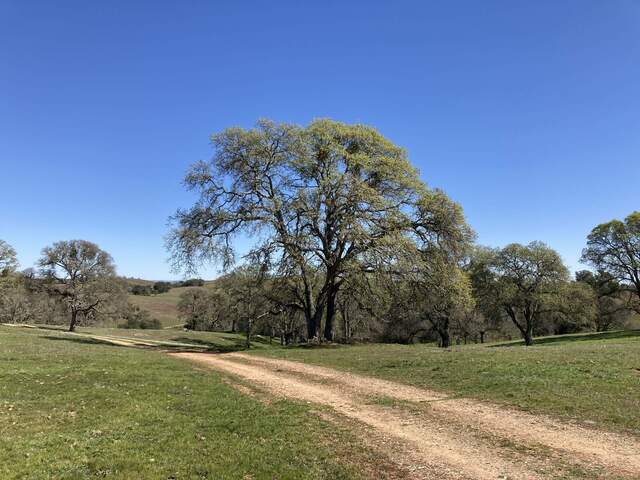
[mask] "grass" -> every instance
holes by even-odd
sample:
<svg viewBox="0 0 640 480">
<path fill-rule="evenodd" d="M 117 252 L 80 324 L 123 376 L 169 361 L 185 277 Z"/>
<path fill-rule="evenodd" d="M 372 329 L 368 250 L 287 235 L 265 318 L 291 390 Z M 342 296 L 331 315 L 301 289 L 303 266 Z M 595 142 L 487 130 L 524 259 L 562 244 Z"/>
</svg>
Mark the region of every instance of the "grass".
<svg viewBox="0 0 640 480">
<path fill-rule="evenodd" d="M 159 330 L 145 329 L 141 330 L 133 329 L 105 328 L 99 327 L 78 327 L 77 332 L 83 334 L 154 342 L 160 347 L 164 347 L 168 349 L 185 350 L 179 347 L 195 347 L 199 350 L 221 353 L 235 351 L 246 350 L 246 336 L 242 334 L 226 332 L 215 332 L 189 331 L 173 329 L 163 329 Z M 251 350 L 257 350 L 271 348 L 280 348 L 278 340 L 274 339 L 270 342 L 268 337 L 253 335 L 251 339 Z M 67 330 L 66 326 L 42 325 L 38 328 L 59 332 L 63 332 Z"/>
<path fill-rule="evenodd" d="M 174 326 L 183 323 L 178 317 L 178 311 L 177 307 L 182 293 L 191 288 L 204 288 L 202 287 L 178 287 L 172 289 L 165 293 L 154 295 L 129 295 L 128 298 L 131 303 L 138 306 L 143 309 L 147 310 L 153 318 L 157 318 L 161 322 L 164 327 Z"/>
<path fill-rule="evenodd" d="M 274 401 L 266 405 L 227 386 L 215 372 L 195 369 L 191 364 L 159 352 L 106 345 L 87 338 L 69 336 L 60 332 L 0 327 L 0 479 L 61 479 L 107 478 L 122 479 L 324 479 L 359 478 L 350 458 L 367 455 L 349 435 L 308 414 L 308 406 L 286 401 Z"/>
<path fill-rule="evenodd" d="M 395 345 L 385 344 L 261 350 L 258 354 L 297 360 L 405 383 L 421 387 L 448 392 L 453 396 L 469 397 L 502 403 L 536 413 L 543 413 L 599 426 L 607 429 L 640 435 L 640 331 L 539 338 L 535 347 L 523 347 L 514 342 L 510 344 L 457 346 L 447 350 L 425 345 Z"/>
</svg>

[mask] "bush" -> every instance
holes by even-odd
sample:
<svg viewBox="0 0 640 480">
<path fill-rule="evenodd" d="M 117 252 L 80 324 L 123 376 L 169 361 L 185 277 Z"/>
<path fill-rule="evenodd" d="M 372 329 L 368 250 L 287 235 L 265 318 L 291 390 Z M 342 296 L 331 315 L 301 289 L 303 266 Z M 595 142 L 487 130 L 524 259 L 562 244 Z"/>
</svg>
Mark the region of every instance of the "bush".
<svg viewBox="0 0 640 480">
<path fill-rule="evenodd" d="M 182 282 L 182 286 L 187 287 L 200 287 L 204 286 L 205 283 L 203 279 L 195 278 L 193 279 L 189 279 Z"/>
<path fill-rule="evenodd" d="M 118 328 L 129 329 L 161 329 L 162 326 L 159 320 L 154 318 L 142 319 L 128 318 L 126 322 L 118 325 Z"/>
<path fill-rule="evenodd" d="M 154 293 L 165 293 L 169 291 L 172 287 L 171 283 L 163 281 L 159 281 L 154 283 L 153 288 Z"/>
<path fill-rule="evenodd" d="M 126 312 L 124 316 L 126 322 L 118 325 L 118 328 L 131 329 L 161 329 L 162 325 L 158 319 L 151 318 L 149 312 L 135 305 L 129 304 Z"/>
<path fill-rule="evenodd" d="M 153 291 L 151 287 L 147 285 L 134 285 L 130 288 L 130 292 L 134 295 L 150 295 L 154 292 Z"/>
</svg>

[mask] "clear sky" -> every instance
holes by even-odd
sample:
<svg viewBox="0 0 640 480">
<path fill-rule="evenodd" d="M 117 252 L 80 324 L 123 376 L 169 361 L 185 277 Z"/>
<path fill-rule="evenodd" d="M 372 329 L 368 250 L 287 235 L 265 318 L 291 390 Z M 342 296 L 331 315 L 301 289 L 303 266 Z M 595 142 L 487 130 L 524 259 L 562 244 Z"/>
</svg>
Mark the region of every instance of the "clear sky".
<svg viewBox="0 0 640 480">
<path fill-rule="evenodd" d="M 442 188 L 462 204 L 480 243 L 494 246 L 540 239 L 559 251 L 573 270 L 592 226 L 640 208 L 640 0 L 514 1 L 294 1 L 153 1 L 117 2 L 0 0 L 0 237 L 17 248 L 22 268 L 32 266 L 42 247 L 56 240 L 78 238 L 94 241 L 114 256 L 120 274 L 156 279 L 171 279 L 163 245 L 167 216 L 194 199 L 180 185 L 188 164 L 211 156 L 208 135 L 229 126 L 250 127 L 259 117 L 304 124 L 317 117 L 370 124 L 407 151 L 429 185 Z"/>
</svg>

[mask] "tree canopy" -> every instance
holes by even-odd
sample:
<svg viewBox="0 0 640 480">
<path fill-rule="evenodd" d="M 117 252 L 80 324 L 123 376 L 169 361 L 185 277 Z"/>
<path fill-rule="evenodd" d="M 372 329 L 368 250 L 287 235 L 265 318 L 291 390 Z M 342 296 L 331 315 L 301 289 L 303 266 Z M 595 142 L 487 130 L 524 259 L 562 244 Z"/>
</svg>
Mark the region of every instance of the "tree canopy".
<svg viewBox="0 0 640 480">
<path fill-rule="evenodd" d="M 640 301 L 640 211 L 636 211 L 627 216 L 623 221 L 615 220 L 595 226 L 587 238 L 587 245 L 582 254 L 582 261 L 600 271 L 605 272 L 635 293 L 636 297 Z M 636 309 L 640 310 L 640 305 L 636 304 Z"/>
<path fill-rule="evenodd" d="M 115 267 L 111 256 L 93 243 L 83 240 L 58 241 L 51 246 L 43 248 L 39 264 L 43 277 L 48 281 L 46 285 L 49 292 L 61 298 L 65 303 L 70 313 L 69 331 L 74 331 L 80 314 L 86 318 L 96 312 L 101 307 L 118 295 L 124 298 L 125 289 L 123 284 L 115 278 Z"/>
<path fill-rule="evenodd" d="M 0 276 L 5 276 L 14 271 L 15 271 L 18 265 L 15 249 L 5 241 L 0 239 Z"/>
<path fill-rule="evenodd" d="M 200 262 L 213 261 L 229 267 L 236 256 L 234 241 L 241 233 L 255 240 L 250 255 L 266 268 L 294 280 L 291 304 L 304 313 L 309 337 L 320 337 L 321 318 L 325 317 L 324 338 L 332 340 L 337 296 L 350 271 L 363 268 L 362 257 L 394 241 L 399 248 L 409 236 L 421 242 L 453 246 L 461 239 L 472 235 L 462 216 L 460 207 L 439 191 L 428 189 L 409 162 L 405 151 L 385 138 L 373 128 L 361 125 L 349 125 L 329 120 L 316 120 L 306 127 L 284 124 L 263 120 L 253 129 L 231 128 L 211 137 L 215 155 L 210 162 L 199 162 L 192 166 L 185 179 L 186 186 L 200 195 L 191 209 L 178 211 L 172 220 L 173 228 L 167 239 L 175 267 L 193 271 Z"/>
<path fill-rule="evenodd" d="M 520 332 L 526 345 L 532 345 L 534 328 L 544 312 L 556 311 L 557 304 L 556 297 L 564 292 L 563 287 L 568 283 L 569 273 L 557 252 L 540 242 L 532 242 L 528 245 L 510 244 L 501 249 L 486 249 L 478 251 L 471 268 L 475 292 L 488 315 L 505 314 Z"/>
</svg>

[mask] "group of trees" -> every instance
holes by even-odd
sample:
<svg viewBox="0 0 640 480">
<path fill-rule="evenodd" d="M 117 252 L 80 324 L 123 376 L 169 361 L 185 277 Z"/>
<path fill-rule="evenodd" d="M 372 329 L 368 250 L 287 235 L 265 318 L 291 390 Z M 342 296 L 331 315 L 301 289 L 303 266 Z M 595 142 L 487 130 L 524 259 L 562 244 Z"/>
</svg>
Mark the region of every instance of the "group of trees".
<svg viewBox="0 0 640 480">
<path fill-rule="evenodd" d="M 557 252 L 540 242 L 496 248 L 479 247 L 459 205 L 440 190 L 427 188 L 403 151 L 370 127 L 318 119 L 306 127 L 262 121 L 253 129 L 230 128 L 211 138 L 215 153 L 211 161 L 193 164 L 184 183 L 199 196 L 193 207 L 176 213 L 166 242 L 176 269 L 192 273 L 204 262 L 220 263 L 226 273 L 205 287 L 201 279 L 133 286 L 130 290 L 133 294 L 162 293 L 176 286 L 192 286 L 182 294 L 178 308 L 188 328 L 198 330 L 226 330 L 246 332 L 248 342 L 253 332 L 280 337 L 283 344 L 299 341 L 359 340 L 409 342 L 433 339 L 446 348 L 453 342 L 480 341 L 517 334 L 530 346 L 535 335 L 622 327 L 635 312 L 640 314 L 640 212 L 595 227 L 589 235 L 581 260 L 593 269 L 578 272 L 573 280 Z M 18 273 L 14 249 L 0 241 L 0 320 L 14 322 L 29 319 L 46 323 L 66 314 L 72 331 L 79 322 L 119 316 L 129 328 L 153 328 L 154 322 L 142 311 L 126 305 L 126 284 L 116 276 L 112 258 L 89 241 L 68 241 L 44 249 L 37 269 Z M 239 235 L 254 240 L 238 267 L 236 247 Z"/>
<path fill-rule="evenodd" d="M 228 273 L 213 283 L 209 291 L 191 292 L 183 297 L 180 308 L 190 328 L 206 329 L 227 328 L 279 335 L 284 343 L 301 339 L 325 341 L 361 339 L 405 342 L 435 337 L 443 348 L 455 341 L 484 340 L 489 331 L 509 336 L 509 325 L 530 345 L 535 334 L 610 328 L 636 307 L 640 291 L 639 262 L 640 238 L 638 213 L 623 221 L 597 226 L 590 236 L 582 259 L 597 272 L 580 272 L 574 281 L 557 253 L 539 241 L 526 245 L 512 244 L 500 249 L 477 247 L 460 207 L 441 191 L 427 188 L 407 159 L 406 152 L 369 127 L 318 119 L 306 127 L 261 121 L 252 129 L 231 128 L 211 137 L 215 156 L 209 161 L 194 164 L 184 179 L 187 187 L 199 195 L 195 205 L 174 215 L 168 244 L 176 269 L 193 272 L 204 262 L 219 263 Z M 235 269 L 237 236 L 255 239 L 240 268 Z"/>
<path fill-rule="evenodd" d="M 166 281 L 162 281 L 139 283 L 132 283 L 129 287 L 129 292 L 134 295 L 152 295 L 165 293 L 171 290 L 172 288 L 185 287 L 204 286 L 205 283 L 203 279 L 197 278 L 193 278 L 182 281 L 174 281 L 170 282 Z"/>
<path fill-rule="evenodd" d="M 0 321 L 11 323 L 33 323 L 54 324 L 66 322 L 70 331 L 74 331 L 78 324 L 110 320 L 115 321 L 122 319 L 150 328 L 157 325 L 145 313 L 127 303 L 127 290 L 126 283 L 116 275 L 115 266 L 110 255 L 91 242 L 81 240 L 61 241 L 44 248 L 36 268 L 18 272 L 18 265 L 15 250 L 0 239 Z"/>
</svg>

